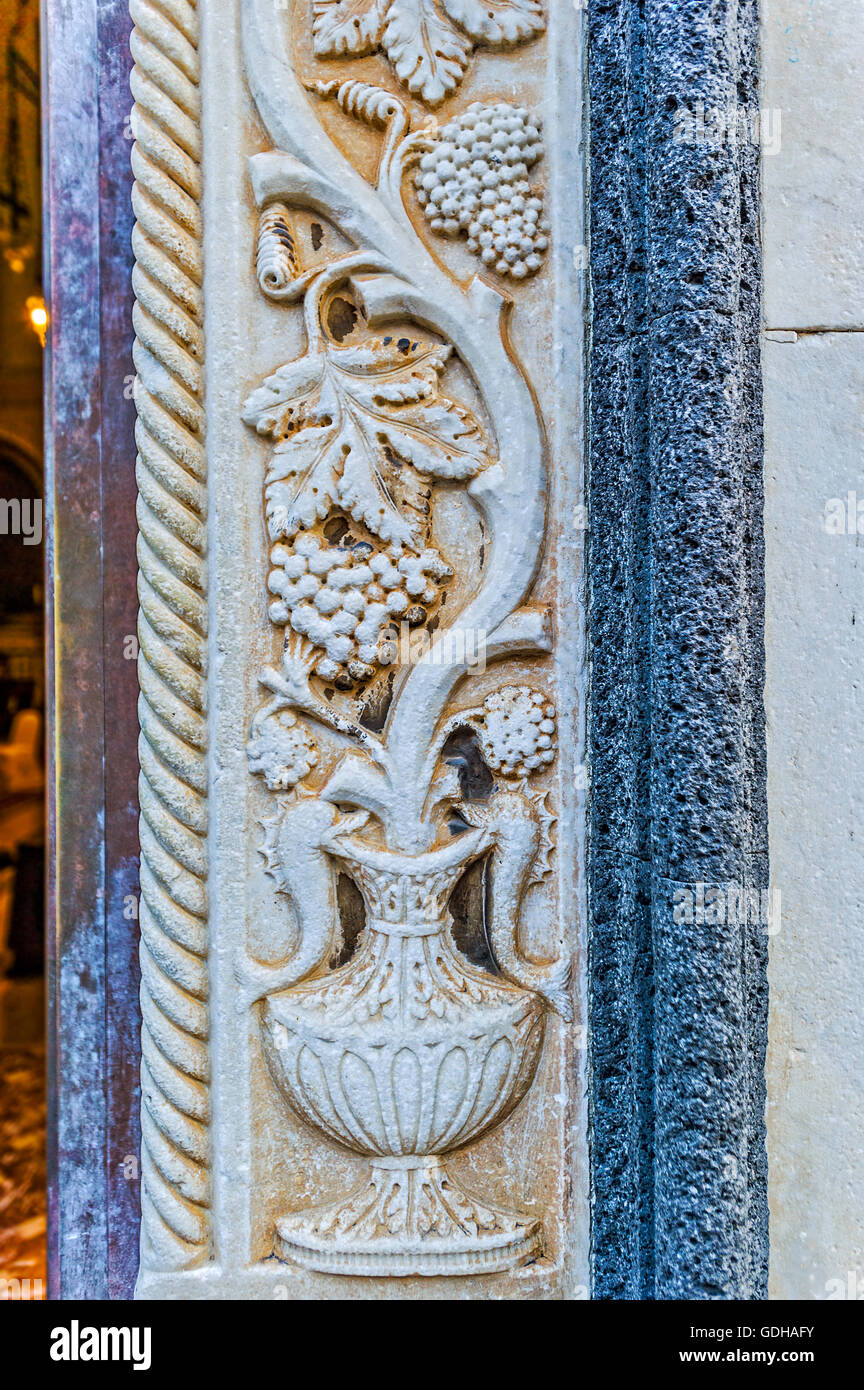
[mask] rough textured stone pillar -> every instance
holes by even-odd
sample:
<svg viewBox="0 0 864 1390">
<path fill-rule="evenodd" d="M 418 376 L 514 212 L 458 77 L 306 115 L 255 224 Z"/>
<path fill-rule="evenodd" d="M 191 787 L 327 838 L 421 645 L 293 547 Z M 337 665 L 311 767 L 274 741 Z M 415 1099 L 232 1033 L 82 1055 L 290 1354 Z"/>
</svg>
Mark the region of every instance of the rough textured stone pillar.
<svg viewBox="0 0 864 1390">
<path fill-rule="evenodd" d="M 589 443 L 590 850 L 593 1264 L 595 1296 L 618 1298 L 750 1298 L 764 1296 L 767 1258 L 764 1128 L 765 925 L 735 901 L 768 886 L 764 773 L 761 409 L 759 350 L 758 148 L 734 123 L 757 112 L 756 4 L 594 0 L 589 8 L 592 314 Z M 700 110 L 732 114 L 726 139 L 698 126 Z"/>
</svg>

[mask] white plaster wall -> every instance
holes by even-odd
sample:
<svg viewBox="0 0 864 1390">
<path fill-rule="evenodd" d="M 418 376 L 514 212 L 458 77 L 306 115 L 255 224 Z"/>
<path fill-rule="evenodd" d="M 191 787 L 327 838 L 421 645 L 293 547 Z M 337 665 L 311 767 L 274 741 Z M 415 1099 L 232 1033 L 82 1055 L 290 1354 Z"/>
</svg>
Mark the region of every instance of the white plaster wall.
<svg viewBox="0 0 864 1390">
<path fill-rule="evenodd" d="M 763 156 L 765 343 L 768 789 L 772 883 L 782 894 L 782 929 L 771 939 L 768 1086 L 772 1297 L 789 1299 L 864 1298 L 864 723 L 860 690 L 864 681 L 864 536 L 841 520 L 841 508 L 864 498 L 864 107 L 864 0 L 762 0 L 763 107 L 782 111 L 780 151 Z M 839 499 L 830 527 L 825 513 L 832 499 Z"/>
</svg>

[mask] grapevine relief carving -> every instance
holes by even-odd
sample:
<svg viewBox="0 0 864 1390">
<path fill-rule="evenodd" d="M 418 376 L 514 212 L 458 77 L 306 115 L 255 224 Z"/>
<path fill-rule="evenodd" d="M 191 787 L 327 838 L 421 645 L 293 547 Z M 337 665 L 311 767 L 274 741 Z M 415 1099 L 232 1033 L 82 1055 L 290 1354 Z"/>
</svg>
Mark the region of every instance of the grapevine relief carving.
<svg viewBox="0 0 864 1390">
<path fill-rule="evenodd" d="M 269 871 L 297 912 L 297 948 L 277 966 L 238 959 L 240 1004 L 256 1008 L 269 1069 L 288 1107 L 320 1135 L 370 1159 L 369 1177 L 346 1198 L 282 1216 L 273 1238 L 277 1255 L 316 1270 L 357 1275 L 468 1274 L 513 1268 L 543 1248 L 539 1221 L 463 1190 L 447 1169 L 447 1155 L 482 1137 L 511 1113 L 533 1083 L 550 1009 L 569 1018 L 567 960 L 531 961 L 520 948 L 519 917 L 526 892 L 548 872 L 554 818 L 533 782 L 556 758 L 555 708 L 533 674 L 531 685 L 507 683 L 456 710 L 452 699 L 472 678 L 458 633 L 483 632 L 487 661 L 550 652 L 549 615 L 530 600 L 545 533 L 544 437 L 528 384 L 506 345 L 501 291 L 476 277 L 466 290 L 426 251 L 403 202 L 405 171 L 436 147 L 428 128 L 412 131 L 407 109 L 395 94 L 362 83 L 316 83 L 310 92 L 269 42 L 269 0 L 253 0 L 245 10 L 247 74 L 276 149 L 249 162 L 260 213 L 257 271 L 261 291 L 276 302 L 302 303 L 307 348 L 249 391 L 242 419 L 270 445 L 264 486 L 272 623 L 284 633 L 280 664 L 259 674 L 267 696 L 253 717 L 247 747 L 249 766 L 274 796 L 262 846 Z M 535 3 L 408 0 L 372 3 L 315 4 L 315 44 L 318 54 L 360 54 L 382 43 L 401 79 L 433 103 L 457 85 L 473 41 L 510 44 L 539 32 L 543 16 Z M 482 518 L 488 541 L 473 593 L 458 613 L 444 601 L 454 568 L 439 547 L 436 520 L 441 488 L 464 490 Z M 499 974 L 471 965 L 453 943 L 448 899 L 466 867 L 488 858 L 493 886 L 488 936 Z M 351 115 L 384 132 L 376 187 L 369 187 L 324 134 L 315 104 L 335 97 Z M 364 699 L 388 677 L 387 633 L 402 622 L 428 633 L 430 656 L 396 677 L 383 727 L 375 732 L 360 720 Z M 455 728 L 473 729 L 495 785 L 486 803 L 467 802 L 442 753 Z M 366 918 L 359 947 L 346 964 L 330 969 L 341 945 L 336 873 L 350 876 L 362 895 Z M 296 228 L 311 212 L 339 230 L 350 250 L 311 257 Z M 407 61 L 409 20 L 427 44 L 424 60 Z M 459 362 L 480 404 L 468 402 L 451 369 Z"/>
</svg>

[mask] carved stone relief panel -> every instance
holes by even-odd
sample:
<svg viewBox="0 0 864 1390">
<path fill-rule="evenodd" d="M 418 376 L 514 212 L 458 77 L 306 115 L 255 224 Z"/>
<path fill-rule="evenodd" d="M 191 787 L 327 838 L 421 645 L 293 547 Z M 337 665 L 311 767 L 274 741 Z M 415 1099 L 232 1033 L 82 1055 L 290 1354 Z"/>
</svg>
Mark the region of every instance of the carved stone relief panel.
<svg viewBox="0 0 864 1390">
<path fill-rule="evenodd" d="M 150 1297 L 400 1298 L 557 1298 L 578 1296 L 587 1281 L 583 1015 L 581 663 L 581 356 L 582 178 L 579 14 L 546 0 L 132 0 L 134 55 L 142 694 L 143 1219 L 140 1294 Z"/>
</svg>

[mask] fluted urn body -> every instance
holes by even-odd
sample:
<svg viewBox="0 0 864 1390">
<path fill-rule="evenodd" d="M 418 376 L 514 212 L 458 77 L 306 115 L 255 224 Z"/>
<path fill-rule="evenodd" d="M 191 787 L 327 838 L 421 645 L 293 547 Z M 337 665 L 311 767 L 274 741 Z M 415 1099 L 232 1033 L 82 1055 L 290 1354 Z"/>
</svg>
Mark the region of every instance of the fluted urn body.
<svg viewBox="0 0 864 1390">
<path fill-rule="evenodd" d="M 441 1157 L 475 1141 L 503 1120 L 523 1098 L 533 1079 L 543 1044 L 544 1008 L 539 996 L 472 966 L 453 945 L 447 901 L 466 864 L 482 850 L 482 834 L 464 834 L 444 848 L 410 858 L 349 841 L 339 859 L 361 889 L 366 908 L 366 927 L 358 952 L 343 968 L 266 999 L 261 1029 L 270 1070 L 293 1112 L 334 1141 L 373 1160 L 371 1179 L 345 1201 L 284 1217 L 278 1226 L 277 1253 L 320 1270 L 374 1274 L 468 1273 L 506 1268 L 535 1255 L 540 1240 L 536 1222 L 478 1201 L 458 1187 L 442 1165 Z"/>
</svg>

